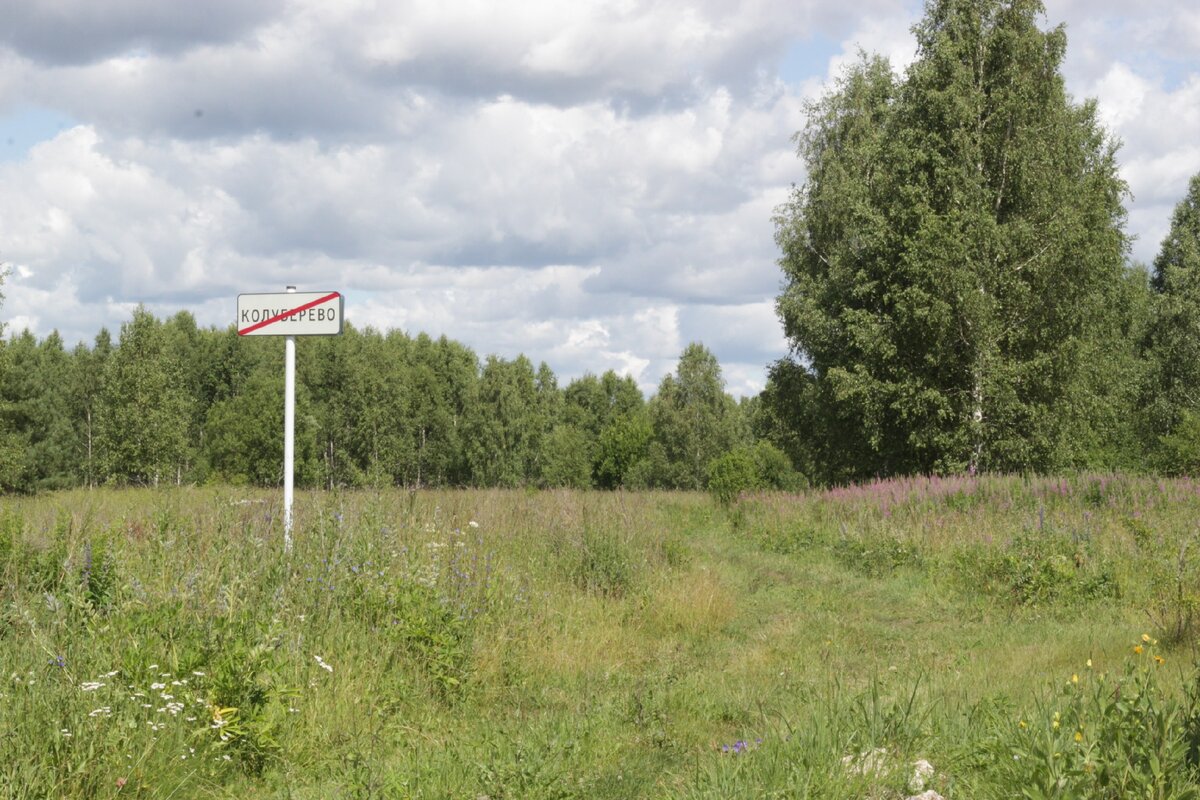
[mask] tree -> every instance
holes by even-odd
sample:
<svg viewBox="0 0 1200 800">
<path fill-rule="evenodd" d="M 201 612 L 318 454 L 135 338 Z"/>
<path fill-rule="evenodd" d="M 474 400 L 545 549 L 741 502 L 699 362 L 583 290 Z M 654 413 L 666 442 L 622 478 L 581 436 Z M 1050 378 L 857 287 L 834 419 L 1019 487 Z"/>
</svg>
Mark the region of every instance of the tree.
<svg viewBox="0 0 1200 800">
<path fill-rule="evenodd" d="M 435 341 L 425 334 L 420 334 L 413 340 L 408 373 L 411 386 L 412 422 L 409 433 L 413 438 L 413 460 L 405 476 L 405 483 L 416 486 L 433 485 L 461 485 L 469 482 L 469 473 L 463 440 L 464 422 L 474 398 L 479 366 L 476 356 L 466 347 L 443 336 Z"/>
<path fill-rule="evenodd" d="M 96 429 L 97 411 L 102 400 L 104 375 L 107 362 L 112 352 L 111 336 L 106 328 L 102 328 L 90 349 L 81 342 L 73 351 L 72 368 L 69 393 L 72 418 L 76 427 L 77 459 L 80 465 L 79 474 L 84 484 L 92 488 L 99 478 L 96 463 Z"/>
<path fill-rule="evenodd" d="M 569 424 L 557 424 L 542 439 L 540 450 L 540 485 L 549 488 L 572 488 L 583 489 L 590 488 L 592 477 L 591 443 L 585 431 Z"/>
<path fill-rule="evenodd" d="M 509 362 L 494 356 L 488 356 L 480 376 L 477 397 L 467 421 L 467 450 L 475 485 L 512 487 L 526 484 L 535 479 L 534 461 L 540 436 L 537 412 L 537 393 L 533 364 L 523 355 Z"/>
<path fill-rule="evenodd" d="M 663 486 L 684 489 L 702 489 L 706 484 L 708 462 L 734 445 L 737 431 L 736 404 L 724 391 L 724 384 L 717 358 L 700 343 L 691 343 L 685 349 L 678 363 L 676 374 L 664 377 L 650 405 L 650 413 L 655 439 L 662 447 L 670 467 L 670 475 L 663 478 Z"/>
<path fill-rule="evenodd" d="M 13 410 L 11 402 L 4 392 L 0 392 L 0 490 L 6 490 L 23 488 L 24 480 L 28 467 L 25 446 L 19 434 L 14 428 L 12 417 Z M 4 340 L 4 323 L 0 320 L 0 387 L 6 386 L 11 374 L 10 352 Z M 7 270 L 0 264 L 0 288 L 7 276 Z M 5 296 L 0 292 L 0 305 Z"/>
<path fill-rule="evenodd" d="M 138 307 L 129 322 L 122 324 L 118 346 L 109 359 L 105 369 L 103 393 L 97 420 L 97 443 L 104 476 L 113 481 L 157 485 L 161 480 L 179 481 L 186 458 L 187 434 L 191 418 L 189 397 L 185 394 L 179 365 L 168 353 L 161 323 L 143 307 Z"/>
<path fill-rule="evenodd" d="M 1146 402 L 1148 427 L 1152 437 L 1170 437 L 1172 442 L 1179 442 L 1179 436 L 1172 436 L 1185 418 L 1192 417 L 1186 428 L 1194 430 L 1196 418 L 1200 417 L 1200 173 L 1190 180 L 1187 194 L 1175 208 L 1170 229 L 1153 264 L 1151 283 L 1155 296 L 1154 319 L 1147 337 L 1147 349 L 1151 366 Z M 1179 448 L 1174 445 L 1167 450 L 1174 452 Z"/>
<path fill-rule="evenodd" d="M 616 418 L 601 431 L 597 443 L 594 470 L 596 485 L 602 488 L 614 489 L 629 486 L 629 475 L 634 466 L 646 458 L 654 435 L 652 424 L 646 412 L 640 408 Z"/>
<path fill-rule="evenodd" d="M 244 380 L 236 393 L 216 401 L 208 410 L 205 422 L 207 432 L 205 457 L 216 477 L 230 483 L 278 487 L 282 482 L 284 431 L 284 390 L 280 364 L 265 358 L 259 368 Z M 318 479 L 315 427 L 309 393 L 303 383 L 296 386 L 294 478 L 297 485 L 311 485 Z"/>
<path fill-rule="evenodd" d="M 916 30 L 919 57 L 900 81 L 883 59 L 865 57 L 848 71 L 833 92 L 809 107 L 807 127 L 796 137 L 809 177 L 777 215 L 776 231 L 786 283 L 776 305 L 799 366 L 812 375 L 802 403 L 817 419 L 793 424 L 825 439 L 813 447 L 828 458 L 825 479 L 842 480 L 878 474 L 989 469 L 1051 469 L 1086 464 L 1131 401 L 1119 384 L 1089 368 L 1101 355 L 1131 370 L 1134 353 L 1124 306 L 1124 184 L 1116 172 L 1115 145 L 1097 122 L 1094 102 L 1073 103 L 1059 72 L 1067 41 L 1062 27 L 1041 31 L 1039 0 L 932 0 Z"/>
</svg>

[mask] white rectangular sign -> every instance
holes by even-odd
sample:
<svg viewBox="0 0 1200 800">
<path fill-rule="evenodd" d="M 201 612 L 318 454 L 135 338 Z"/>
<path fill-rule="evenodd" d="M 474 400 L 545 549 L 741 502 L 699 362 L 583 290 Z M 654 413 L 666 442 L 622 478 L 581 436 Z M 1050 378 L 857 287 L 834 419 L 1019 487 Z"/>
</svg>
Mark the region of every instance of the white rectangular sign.
<svg viewBox="0 0 1200 800">
<path fill-rule="evenodd" d="M 298 292 L 263 294 L 238 294 L 236 331 L 242 336 L 255 335 L 288 336 L 295 335 L 337 335 L 342 333 L 343 325 L 344 298 L 338 291 L 325 292 Z"/>
</svg>

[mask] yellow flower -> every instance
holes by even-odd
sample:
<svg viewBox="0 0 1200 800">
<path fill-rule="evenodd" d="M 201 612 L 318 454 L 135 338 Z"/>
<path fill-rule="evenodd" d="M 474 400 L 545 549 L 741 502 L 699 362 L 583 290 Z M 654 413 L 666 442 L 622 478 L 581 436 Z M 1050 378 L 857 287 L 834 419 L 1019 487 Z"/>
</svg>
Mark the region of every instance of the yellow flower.
<svg viewBox="0 0 1200 800">
<path fill-rule="evenodd" d="M 1141 637 L 1143 643 L 1150 643 L 1151 639 L 1151 637 L 1147 634 L 1143 633 Z"/>
<path fill-rule="evenodd" d="M 1079 678 L 1077 674 L 1073 674 L 1071 677 L 1071 682 L 1075 684 L 1077 684 L 1079 680 Z"/>
<path fill-rule="evenodd" d="M 1093 665 L 1092 660 L 1089 658 L 1086 663 L 1087 668 L 1091 669 Z"/>
<path fill-rule="evenodd" d="M 1144 649 L 1142 645 L 1138 645 L 1133 648 L 1133 652 L 1138 655 L 1143 653 Z"/>
<path fill-rule="evenodd" d="M 1022 720 L 1020 721 L 1019 722 L 1019 728 L 1024 729 L 1027 727 L 1027 723 L 1023 720 Z"/>
<path fill-rule="evenodd" d="M 1074 739 L 1077 743 L 1083 741 L 1083 735 L 1081 731 L 1077 731 L 1074 735 Z"/>
<path fill-rule="evenodd" d="M 1161 665 L 1165 663 L 1165 659 L 1159 655 L 1155 655 L 1154 658 L 1157 665 Z"/>
</svg>

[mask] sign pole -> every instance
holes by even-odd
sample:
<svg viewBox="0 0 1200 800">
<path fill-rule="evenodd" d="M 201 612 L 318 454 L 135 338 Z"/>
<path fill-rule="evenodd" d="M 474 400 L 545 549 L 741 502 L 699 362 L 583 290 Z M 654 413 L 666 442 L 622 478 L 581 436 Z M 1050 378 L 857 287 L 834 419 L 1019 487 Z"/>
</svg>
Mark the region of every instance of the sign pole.
<svg viewBox="0 0 1200 800">
<path fill-rule="evenodd" d="M 285 338 L 285 375 L 284 444 L 284 552 L 290 555 L 292 548 L 292 542 L 294 479 L 294 434 L 295 390 L 295 337 L 288 334 Z M 286 292 L 290 294 L 295 293 L 296 286 L 286 286 Z"/>
<path fill-rule="evenodd" d="M 283 477 L 284 487 L 284 551 L 290 555 L 292 548 L 294 480 L 295 418 L 295 336 L 338 336 L 343 332 L 344 298 L 339 291 L 297 293 L 295 286 L 287 286 L 285 294 L 239 294 L 237 301 L 237 335 L 242 336 L 285 336 L 285 385 Z"/>
</svg>

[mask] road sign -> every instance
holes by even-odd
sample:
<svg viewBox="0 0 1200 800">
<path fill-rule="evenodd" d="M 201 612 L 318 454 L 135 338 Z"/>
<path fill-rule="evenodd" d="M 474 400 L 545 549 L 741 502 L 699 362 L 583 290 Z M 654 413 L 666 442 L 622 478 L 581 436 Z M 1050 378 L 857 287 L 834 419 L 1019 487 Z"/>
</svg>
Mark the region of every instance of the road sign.
<svg viewBox="0 0 1200 800">
<path fill-rule="evenodd" d="M 344 314 L 344 298 L 338 291 L 326 292 L 297 292 L 266 294 L 239 294 L 237 300 L 237 333 L 242 336 L 255 335 L 286 336 L 305 335 L 338 335 L 342 333 Z"/>
<path fill-rule="evenodd" d="M 286 292 L 281 294 L 239 294 L 237 301 L 237 331 L 239 335 L 272 335 L 285 337 L 284 417 L 284 551 L 290 555 L 292 547 L 294 476 L 295 344 L 295 335 L 337 335 L 343 332 L 344 300 L 340 292 L 296 292 L 294 286 L 288 286 Z"/>
</svg>

